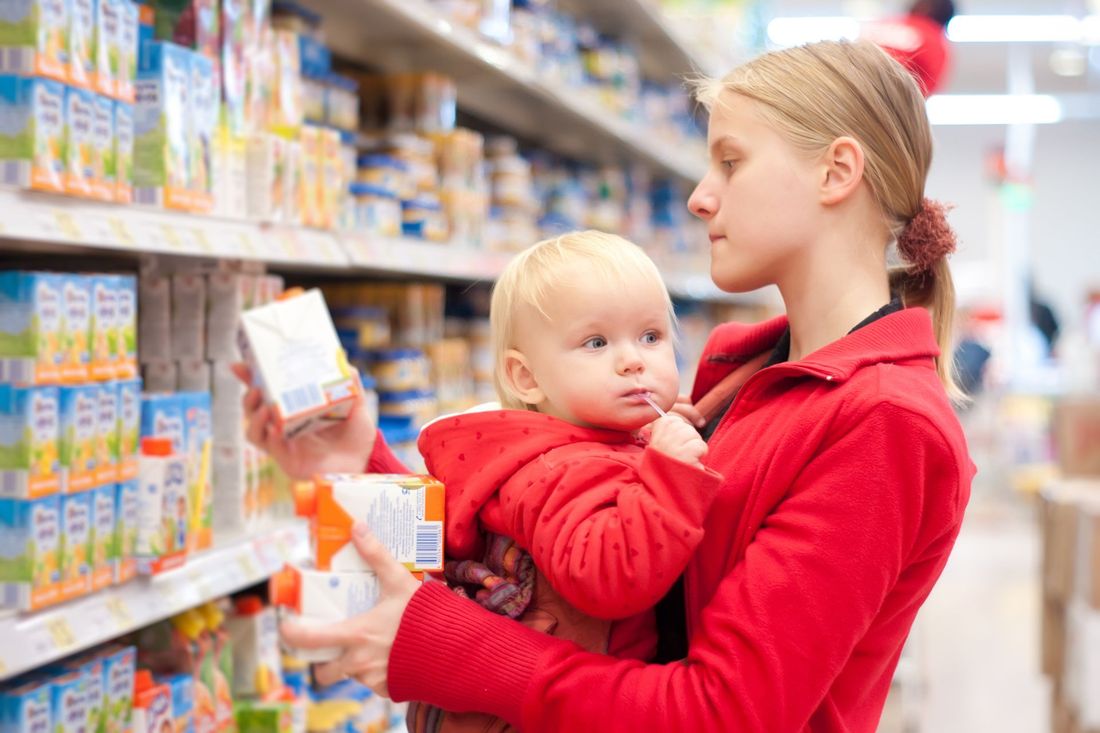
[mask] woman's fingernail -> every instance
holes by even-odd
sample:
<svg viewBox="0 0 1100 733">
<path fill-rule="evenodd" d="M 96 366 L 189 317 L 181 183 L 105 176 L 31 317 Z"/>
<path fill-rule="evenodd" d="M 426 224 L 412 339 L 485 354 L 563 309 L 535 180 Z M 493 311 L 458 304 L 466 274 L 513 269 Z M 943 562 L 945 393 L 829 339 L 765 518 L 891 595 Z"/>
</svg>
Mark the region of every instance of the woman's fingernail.
<svg viewBox="0 0 1100 733">
<path fill-rule="evenodd" d="M 369 537 L 371 533 L 370 530 L 369 525 L 363 522 L 356 522 L 353 526 L 353 533 L 357 536 L 364 538 Z"/>
</svg>

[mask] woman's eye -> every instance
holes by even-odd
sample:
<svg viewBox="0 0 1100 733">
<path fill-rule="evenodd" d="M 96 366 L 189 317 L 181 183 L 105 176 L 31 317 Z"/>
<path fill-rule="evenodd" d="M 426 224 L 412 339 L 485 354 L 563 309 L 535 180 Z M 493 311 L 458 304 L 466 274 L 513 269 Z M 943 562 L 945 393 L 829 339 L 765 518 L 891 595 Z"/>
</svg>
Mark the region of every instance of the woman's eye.
<svg viewBox="0 0 1100 733">
<path fill-rule="evenodd" d="M 731 160 L 724 160 L 721 164 L 724 169 L 728 172 L 730 172 L 734 169 L 735 161 Z"/>
<path fill-rule="evenodd" d="M 642 338 L 643 343 L 650 344 L 657 344 L 660 340 L 660 336 L 657 332 L 651 331 L 644 334 Z"/>
<path fill-rule="evenodd" d="M 602 348 L 608 344 L 603 337 L 593 337 L 584 342 L 583 347 L 590 349 L 597 349 Z"/>
</svg>

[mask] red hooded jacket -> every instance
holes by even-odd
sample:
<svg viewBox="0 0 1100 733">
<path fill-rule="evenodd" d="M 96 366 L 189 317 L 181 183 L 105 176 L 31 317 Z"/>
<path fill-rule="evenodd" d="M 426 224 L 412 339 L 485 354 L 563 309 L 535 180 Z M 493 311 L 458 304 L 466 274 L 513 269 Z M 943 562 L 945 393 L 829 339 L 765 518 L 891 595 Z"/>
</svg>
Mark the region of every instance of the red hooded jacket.
<svg viewBox="0 0 1100 733">
<path fill-rule="evenodd" d="M 417 591 L 405 612 L 389 660 L 389 691 L 395 699 L 420 699 L 450 710 L 490 712 L 528 731 L 648 731 L 875 732 L 901 649 L 915 616 L 942 571 L 959 530 L 974 471 L 959 424 L 937 376 L 933 359 L 938 352 L 928 311 L 914 307 L 885 316 L 797 361 L 767 367 L 748 380 L 711 440 L 707 463 L 725 477 L 706 522 L 706 533 L 686 571 L 686 606 L 691 635 L 687 659 L 663 666 L 584 653 L 576 647 L 493 615 L 432 582 Z M 775 343 L 786 326 L 782 319 L 750 327 L 720 326 L 708 342 L 695 391 L 699 395 L 741 362 Z M 395 466 L 384 444 L 377 445 L 371 467 Z"/>
<path fill-rule="evenodd" d="M 646 659 L 653 651 L 656 642 L 651 609 L 683 571 L 703 536 L 702 525 L 722 479 L 717 473 L 676 460 L 659 451 L 642 447 L 629 432 L 581 428 L 551 416 L 516 410 L 494 410 L 450 416 L 434 422 L 423 430 L 418 445 L 430 473 L 446 484 L 446 549 L 449 560 L 482 559 L 484 531 L 509 537 L 531 553 L 536 567 L 564 600 L 585 615 L 604 620 L 628 620 L 612 626 L 609 653 Z M 545 599 L 536 598 L 531 605 L 538 608 Z"/>
</svg>

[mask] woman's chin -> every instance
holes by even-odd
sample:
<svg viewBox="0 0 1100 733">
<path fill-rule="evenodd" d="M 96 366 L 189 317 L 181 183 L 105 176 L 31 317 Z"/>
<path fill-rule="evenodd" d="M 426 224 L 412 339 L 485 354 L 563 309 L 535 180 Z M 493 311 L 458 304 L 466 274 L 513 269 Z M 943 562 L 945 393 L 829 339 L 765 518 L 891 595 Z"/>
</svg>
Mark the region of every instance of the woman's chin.
<svg viewBox="0 0 1100 733">
<path fill-rule="evenodd" d="M 771 284 L 764 277 L 754 276 L 750 273 L 719 271 L 712 266 L 710 274 L 713 282 L 718 289 L 724 292 L 734 294 L 745 293 L 753 291 Z"/>
</svg>

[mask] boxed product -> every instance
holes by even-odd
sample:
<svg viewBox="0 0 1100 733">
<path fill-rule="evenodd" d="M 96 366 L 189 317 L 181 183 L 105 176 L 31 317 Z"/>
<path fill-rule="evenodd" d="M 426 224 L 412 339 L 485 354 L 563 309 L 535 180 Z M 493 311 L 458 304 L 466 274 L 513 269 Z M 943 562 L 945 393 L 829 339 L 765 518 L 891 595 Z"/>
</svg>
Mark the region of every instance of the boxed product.
<svg viewBox="0 0 1100 733">
<path fill-rule="evenodd" d="M 94 150 L 93 130 L 95 113 L 94 111 L 96 94 L 85 89 L 73 87 L 66 87 L 64 108 L 65 132 L 65 192 L 71 195 L 86 197 L 90 197 L 93 178 Z"/>
<path fill-rule="evenodd" d="M 209 391 L 180 393 L 179 397 L 184 411 L 184 435 L 188 488 L 188 502 L 191 512 L 189 535 L 192 549 L 204 549 L 210 547 L 212 540 L 212 498 L 211 471 L 212 451 L 211 400 Z"/>
<path fill-rule="evenodd" d="M 114 201 L 116 197 L 116 185 L 114 113 L 114 101 L 106 97 L 95 95 L 93 100 L 92 157 L 91 198 L 104 201 Z"/>
<path fill-rule="evenodd" d="M 302 168 L 297 195 L 297 207 L 302 225 L 310 226 L 319 226 L 322 219 L 323 177 L 322 172 L 323 152 L 321 130 L 319 126 L 307 124 L 302 126 L 300 137 L 302 153 Z"/>
<path fill-rule="evenodd" d="M 173 451 L 171 439 L 166 438 L 143 438 L 142 453 L 139 462 L 139 487 L 138 532 L 136 554 L 138 571 L 143 574 L 155 574 L 182 565 L 186 556 L 190 519 L 185 458 L 181 453 Z"/>
<path fill-rule="evenodd" d="M 294 705 L 293 701 L 273 700 L 269 701 L 249 700 L 241 700 L 234 703 L 234 716 L 236 724 L 237 733 L 296 733 L 300 729 L 295 726 L 295 716 Z"/>
<path fill-rule="evenodd" d="M 207 300 L 206 341 L 206 356 L 213 361 L 237 361 L 240 357 L 236 341 L 236 336 L 244 301 L 242 281 L 253 281 L 251 276 L 227 272 L 218 272 L 208 275 L 206 291 Z"/>
<path fill-rule="evenodd" d="M 214 141 L 213 176 L 213 188 L 215 204 L 214 213 L 220 216 L 240 217 L 243 211 L 248 216 L 248 176 L 247 145 L 244 138 L 230 136 L 226 123 L 222 122 L 217 129 Z"/>
<path fill-rule="evenodd" d="M 118 479 L 119 445 L 119 393 L 116 381 L 100 384 L 98 392 L 98 408 L 96 450 L 97 458 L 97 485 L 115 483 Z"/>
<path fill-rule="evenodd" d="M 134 137 L 134 200 L 139 203 L 155 205 L 173 209 L 190 210 L 192 202 L 190 193 L 189 164 L 190 156 L 189 89 L 191 81 L 191 52 L 172 43 L 160 41 L 147 43 L 143 46 L 143 62 L 135 82 Z"/>
<path fill-rule="evenodd" d="M 51 80 L 0 75 L 0 111 L 8 122 L 5 134 L 0 140 L 0 163 L 3 169 L 3 184 L 45 191 L 61 192 L 65 190 L 65 103 L 66 89 L 63 84 Z"/>
<path fill-rule="evenodd" d="M 172 713 L 172 692 L 169 686 L 155 683 L 149 670 L 139 670 L 135 675 L 132 720 L 133 733 L 174 733 L 175 725 Z"/>
<path fill-rule="evenodd" d="M 82 733 L 86 732 L 87 714 L 87 677 L 81 672 L 68 672 L 52 679 L 51 706 L 54 733 Z"/>
<path fill-rule="evenodd" d="M 116 98 L 122 101 L 132 103 L 135 98 L 135 82 L 137 71 L 139 46 L 138 42 L 139 10 L 138 5 L 130 0 L 119 0 L 120 9 L 118 41 L 117 41 L 119 65 L 116 81 Z"/>
<path fill-rule="evenodd" d="M 51 713 L 51 685 L 49 681 L 35 680 L 0 691 L 0 729 L 7 733 L 52 733 L 53 729 Z"/>
<path fill-rule="evenodd" d="M 140 486 L 137 478 L 116 485 L 116 545 L 111 554 L 117 558 L 115 578 L 115 584 L 124 583 L 137 575 L 136 556 L 140 502 Z"/>
<path fill-rule="evenodd" d="M 206 310 L 206 280 L 200 273 L 182 273 L 171 276 L 172 295 L 171 306 L 171 357 L 176 360 L 205 358 Z"/>
<path fill-rule="evenodd" d="M 24 610 L 34 610 L 58 602 L 60 598 L 60 543 L 61 537 L 60 496 L 52 496 L 34 500 L 0 498 L 0 574 L 0 607 Z"/>
<path fill-rule="evenodd" d="M 401 563 L 413 572 L 435 572 L 443 569 L 443 526 L 445 501 L 443 484 L 429 476 L 378 474 L 330 474 L 319 477 L 313 484 L 300 484 L 295 498 L 298 515 L 312 518 L 315 565 L 321 571 L 370 572 L 351 542 L 351 530 L 355 520 L 367 523 L 373 533 Z"/>
<path fill-rule="evenodd" d="M 69 70 L 68 81 L 72 86 L 92 90 L 95 73 L 95 59 L 93 53 L 93 40 L 95 33 L 96 0 L 68 0 L 70 15 L 69 50 Z"/>
<path fill-rule="evenodd" d="M 217 487 L 213 495 L 214 513 L 213 523 L 217 530 L 238 530 L 245 526 L 250 518 L 246 510 L 246 501 L 247 487 L 245 471 L 245 447 L 242 438 L 238 437 L 237 442 L 224 444 L 216 443 L 213 451 L 212 470 L 213 485 Z"/>
<path fill-rule="evenodd" d="M 177 364 L 177 389 L 186 392 L 209 392 L 211 388 L 210 362 L 202 359 L 182 359 Z"/>
<path fill-rule="evenodd" d="M 16 271 L 0 272 L 0 307 L 5 317 L 0 323 L 0 382 L 21 385 L 58 383 L 64 356 L 63 349 L 65 323 L 60 276 L 48 273 Z"/>
<path fill-rule="evenodd" d="M 116 276 L 108 275 L 93 275 L 89 277 L 91 290 L 91 329 L 90 342 L 91 378 L 98 381 L 110 380 L 115 377 L 119 335 L 118 324 L 118 289 Z"/>
<path fill-rule="evenodd" d="M 281 657 L 279 646 L 278 620 L 274 607 L 266 606 L 256 596 L 243 596 L 237 599 L 234 611 L 226 620 L 226 627 L 233 652 L 233 698 L 261 697 L 272 691 L 281 684 Z"/>
<path fill-rule="evenodd" d="M 0 73 L 21 75 L 28 77 L 47 77 L 60 82 L 67 82 L 69 73 L 69 59 L 70 7 L 68 2 L 58 2 L 54 0 L 23 0 L 23 2 L 5 2 L 5 11 L 0 18 Z"/>
<path fill-rule="evenodd" d="M 178 366 L 176 362 L 164 360 L 151 360 L 142 363 L 142 378 L 144 386 L 146 392 L 154 393 L 161 392 L 173 392 L 178 386 Z"/>
<path fill-rule="evenodd" d="M 171 355 L 171 335 L 172 331 L 171 312 L 171 280 L 166 276 L 142 274 L 139 283 L 139 293 L 140 307 L 138 311 L 139 323 L 138 339 L 142 363 L 160 360 L 167 360 Z"/>
<path fill-rule="evenodd" d="M 91 376 L 90 341 L 92 316 L 91 281 L 88 277 L 76 274 L 56 276 L 60 279 L 63 307 L 63 361 L 61 369 L 61 378 L 63 382 L 78 384 L 86 382 Z"/>
<path fill-rule="evenodd" d="M 300 565 L 289 565 L 271 578 L 270 585 L 270 597 L 273 605 L 291 610 L 296 621 L 304 625 L 328 626 L 370 610 L 377 602 L 381 589 L 377 576 L 370 572 L 350 572 L 322 571 Z M 297 649 L 288 650 L 292 656 L 307 662 L 323 662 L 338 658 L 343 652 L 343 648 L 331 647 L 311 650 Z"/>
<path fill-rule="evenodd" d="M 288 222 L 287 209 L 288 152 L 290 142 L 279 136 L 269 133 L 257 133 L 247 139 L 246 158 L 247 182 L 246 192 L 248 213 L 250 217 L 264 221 L 281 222 Z"/>
<path fill-rule="evenodd" d="M 223 0 L 221 4 L 221 60 L 222 97 L 224 102 L 226 127 L 230 137 L 241 137 L 246 133 L 245 120 L 245 86 L 246 50 L 247 0 Z"/>
<path fill-rule="evenodd" d="M 122 11 L 119 0 L 96 0 L 94 31 L 92 43 L 92 54 L 94 70 L 92 86 L 96 92 L 112 99 L 117 95 L 117 78 L 120 72 L 119 44 L 121 15 Z"/>
<path fill-rule="evenodd" d="M 277 68 L 274 77 L 274 85 L 271 111 L 270 128 L 279 135 L 289 138 L 296 137 L 303 123 L 303 96 L 301 82 L 301 68 L 298 37 L 296 33 L 284 30 L 274 30 L 272 34 Z"/>
<path fill-rule="evenodd" d="M 1100 402 L 1100 397 L 1081 395 L 1062 397 L 1056 405 L 1054 416 L 1054 434 L 1059 466 L 1065 476 L 1100 476 Z"/>
<path fill-rule="evenodd" d="M 195 54 L 191 59 L 190 117 L 191 121 L 190 144 L 190 163 L 189 180 L 194 199 L 194 210 L 209 212 L 213 205 L 213 152 L 220 111 L 220 97 L 215 65 L 211 59 Z"/>
<path fill-rule="evenodd" d="M 60 504 L 61 520 L 61 576 L 60 593 L 63 601 L 84 595 L 91 591 L 91 560 L 93 549 L 93 530 L 92 523 L 93 501 L 93 492 L 87 491 L 82 493 L 62 495 Z"/>
<path fill-rule="evenodd" d="M 242 402 L 245 389 L 231 369 L 231 361 L 217 361 L 212 363 L 212 378 L 211 382 L 213 439 L 215 445 L 237 444 L 243 442 L 244 412 Z"/>
<path fill-rule="evenodd" d="M 116 275 L 113 280 L 116 290 L 116 323 L 117 335 L 115 355 L 115 377 L 119 379 L 134 379 L 137 375 L 137 279 L 131 275 Z"/>
<path fill-rule="evenodd" d="M 97 733 L 104 730 L 106 710 L 104 704 L 106 693 L 103 664 L 102 658 L 94 656 L 82 656 L 66 664 L 61 668 L 66 672 L 74 672 L 84 676 L 86 693 L 85 713 L 86 717 L 85 730 L 89 733 Z"/>
<path fill-rule="evenodd" d="M 263 390 L 266 401 L 275 407 L 276 419 L 288 437 L 346 418 L 361 393 L 358 374 L 350 366 L 340 344 L 321 293 L 314 290 L 245 312 L 242 316 L 239 343 L 244 359 L 250 366 L 255 384 Z"/>
<path fill-rule="evenodd" d="M 119 450 L 118 481 L 127 481 L 137 477 L 137 457 L 140 448 L 139 443 L 141 427 L 141 395 L 142 383 L 140 379 L 118 381 L 119 398 L 118 415 L 118 432 Z"/>
<path fill-rule="evenodd" d="M 100 387 L 94 384 L 59 388 L 60 427 L 59 446 L 59 458 L 65 492 L 82 492 L 100 483 L 97 446 L 99 431 Z"/>
<path fill-rule="evenodd" d="M 116 101 L 113 106 L 114 116 L 114 161 L 116 185 L 115 190 L 115 201 L 121 203 L 131 203 L 133 195 L 133 164 L 134 142 L 134 105 L 129 102 L 122 102 Z"/>
<path fill-rule="evenodd" d="M 114 554 L 114 549 L 117 545 L 116 533 L 118 525 L 115 511 L 117 484 L 108 484 L 92 490 L 93 528 L 93 537 L 91 563 L 91 582 L 93 591 L 99 590 L 113 584 L 116 572 L 117 558 Z"/>
<path fill-rule="evenodd" d="M 102 655 L 104 674 L 106 722 L 104 733 L 132 733 L 132 720 L 136 653 L 133 647 L 108 648 Z"/>
<path fill-rule="evenodd" d="M 60 421 L 59 408 L 59 390 L 55 387 L 16 387 L 0 384 L 0 496 L 19 498 L 36 498 L 58 492 L 61 487 L 61 470 L 59 454 Z"/>
<path fill-rule="evenodd" d="M 170 439 L 173 451 L 182 455 L 185 449 L 184 405 L 176 393 L 150 393 L 142 395 L 141 412 L 141 437 L 161 437 Z"/>
<path fill-rule="evenodd" d="M 195 682 L 192 674 L 174 674 L 160 681 L 170 688 L 172 701 L 172 717 L 174 721 L 174 733 L 195 733 L 194 722 L 194 710 Z"/>
</svg>

